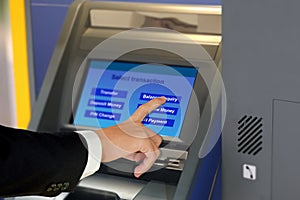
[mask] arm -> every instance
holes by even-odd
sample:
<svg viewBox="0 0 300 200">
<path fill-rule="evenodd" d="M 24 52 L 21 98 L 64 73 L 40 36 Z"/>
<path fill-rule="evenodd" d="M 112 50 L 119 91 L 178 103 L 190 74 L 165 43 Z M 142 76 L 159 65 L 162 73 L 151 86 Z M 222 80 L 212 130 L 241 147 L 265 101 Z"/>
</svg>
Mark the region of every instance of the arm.
<svg viewBox="0 0 300 200">
<path fill-rule="evenodd" d="M 152 100 L 138 108 L 136 112 L 126 121 L 118 125 L 98 130 L 95 134 L 87 130 L 86 134 L 80 131 L 80 135 L 72 133 L 61 133 L 57 134 L 39 133 L 16 129 L 0 126 L 0 196 L 4 197 L 11 196 L 32 195 L 55 196 L 61 192 L 73 190 L 80 179 L 97 171 L 100 165 L 100 158 L 102 162 L 109 162 L 121 158 L 125 158 L 136 161 L 141 161 L 134 171 L 135 176 L 139 177 L 149 169 L 155 161 L 159 155 L 158 147 L 162 141 L 161 137 L 144 126 L 141 122 L 147 114 L 165 102 L 165 98 L 158 98 Z M 94 151 L 94 149 L 98 149 L 102 146 L 102 156 L 101 149 Z"/>
<path fill-rule="evenodd" d="M 76 186 L 86 165 L 88 153 L 81 140 L 78 134 L 70 133 L 48 134 L 50 133 L 38 133 L 0 126 L 0 171 L 1 175 L 0 182 L 0 196 L 12 196 L 29 195 L 33 194 L 37 195 L 52 196 L 58 195 L 61 191 L 70 191 Z"/>
</svg>

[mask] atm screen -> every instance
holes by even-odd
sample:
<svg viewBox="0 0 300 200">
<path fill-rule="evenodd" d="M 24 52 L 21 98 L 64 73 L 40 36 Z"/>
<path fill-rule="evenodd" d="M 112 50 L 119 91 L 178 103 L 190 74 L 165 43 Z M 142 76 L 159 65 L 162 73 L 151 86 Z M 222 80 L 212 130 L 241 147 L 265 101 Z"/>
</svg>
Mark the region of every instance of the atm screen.
<svg viewBox="0 0 300 200">
<path fill-rule="evenodd" d="M 156 97 L 166 96 L 166 103 L 152 112 L 143 119 L 142 123 L 146 126 L 162 136 L 179 137 L 192 92 L 197 73 L 197 69 L 191 67 L 175 66 L 156 64 L 148 64 L 118 61 L 113 62 L 101 60 L 89 60 L 79 97 L 73 122 L 75 126 L 96 127 L 103 128 L 121 123 L 130 117 L 140 105 Z"/>
</svg>

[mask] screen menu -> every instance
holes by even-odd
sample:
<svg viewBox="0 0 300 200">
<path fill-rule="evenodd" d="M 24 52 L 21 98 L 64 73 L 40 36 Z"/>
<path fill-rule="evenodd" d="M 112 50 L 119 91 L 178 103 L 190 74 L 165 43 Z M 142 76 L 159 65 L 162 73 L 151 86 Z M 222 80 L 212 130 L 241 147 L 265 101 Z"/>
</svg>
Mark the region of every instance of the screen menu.
<svg viewBox="0 0 300 200">
<path fill-rule="evenodd" d="M 115 61 L 114 62 L 95 60 L 90 60 L 86 77 L 73 121 L 74 125 L 96 127 L 103 128 L 121 123 L 130 117 L 130 116 L 139 106 L 156 97 L 166 96 L 166 103 L 155 110 L 143 119 L 142 124 L 163 136 L 178 137 L 181 129 L 197 73 L 196 69 L 191 67 L 169 66 L 154 64 L 146 64 Z"/>
</svg>

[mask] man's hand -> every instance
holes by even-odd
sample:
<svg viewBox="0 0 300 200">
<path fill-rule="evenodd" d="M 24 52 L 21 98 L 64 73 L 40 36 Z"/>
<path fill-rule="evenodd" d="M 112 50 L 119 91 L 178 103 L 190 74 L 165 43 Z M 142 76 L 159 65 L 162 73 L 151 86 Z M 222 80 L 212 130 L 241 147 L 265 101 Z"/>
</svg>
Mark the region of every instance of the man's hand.
<svg viewBox="0 0 300 200">
<path fill-rule="evenodd" d="M 160 153 L 158 147 L 162 141 L 161 137 L 146 127 L 141 123 L 144 118 L 151 112 L 158 107 L 165 103 L 166 99 L 164 97 L 160 97 L 152 100 L 140 106 L 130 118 L 122 123 L 117 125 L 106 128 L 101 129 L 97 131 L 98 136 L 99 136 L 102 143 L 102 162 L 109 162 L 115 160 L 119 158 L 124 158 L 132 160 L 138 162 L 143 161 L 135 168 L 134 173 L 135 177 L 140 177 L 144 173 L 149 170 L 155 161 L 158 157 Z"/>
</svg>

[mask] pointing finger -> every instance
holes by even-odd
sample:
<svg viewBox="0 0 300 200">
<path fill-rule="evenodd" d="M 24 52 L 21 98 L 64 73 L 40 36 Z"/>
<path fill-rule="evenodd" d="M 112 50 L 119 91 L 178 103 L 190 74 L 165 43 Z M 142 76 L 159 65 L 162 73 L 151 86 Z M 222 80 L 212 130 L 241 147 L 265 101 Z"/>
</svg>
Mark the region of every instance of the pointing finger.
<svg viewBox="0 0 300 200">
<path fill-rule="evenodd" d="M 134 120 L 132 121 L 140 122 L 151 112 L 155 109 L 159 107 L 160 106 L 165 103 L 166 99 L 165 97 L 160 97 L 158 98 L 152 99 L 152 100 L 140 106 L 139 107 L 133 114 L 131 117 Z"/>
</svg>

